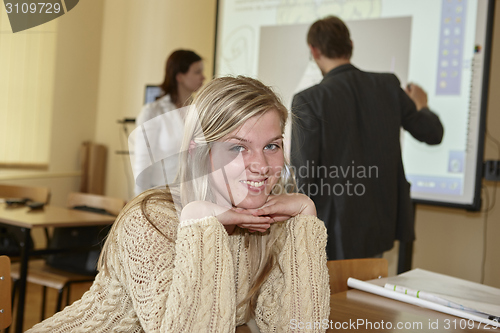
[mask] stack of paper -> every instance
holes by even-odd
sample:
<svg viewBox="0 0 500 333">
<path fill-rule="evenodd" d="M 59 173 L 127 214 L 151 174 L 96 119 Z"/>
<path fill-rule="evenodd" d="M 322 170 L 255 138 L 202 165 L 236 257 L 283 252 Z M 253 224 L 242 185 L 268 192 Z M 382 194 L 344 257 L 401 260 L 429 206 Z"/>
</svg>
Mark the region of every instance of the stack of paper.
<svg viewBox="0 0 500 333">
<path fill-rule="evenodd" d="M 348 279 L 348 285 L 351 287 L 401 301 L 421 306 L 460 317 L 477 321 L 496 327 L 500 327 L 500 289 L 495 288 L 448 276 L 419 269 L 415 269 L 394 277 L 363 282 L 352 278 Z"/>
</svg>

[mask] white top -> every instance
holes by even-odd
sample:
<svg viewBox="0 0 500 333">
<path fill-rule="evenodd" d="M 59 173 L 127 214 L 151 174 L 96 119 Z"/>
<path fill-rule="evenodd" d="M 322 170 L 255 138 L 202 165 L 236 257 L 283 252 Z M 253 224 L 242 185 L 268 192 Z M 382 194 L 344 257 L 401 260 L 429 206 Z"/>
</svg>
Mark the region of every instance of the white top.
<svg viewBox="0 0 500 333">
<path fill-rule="evenodd" d="M 135 194 L 137 195 L 146 190 L 158 186 L 163 186 L 168 183 L 173 181 L 177 172 L 178 165 L 177 160 L 177 156 L 180 150 L 184 128 L 184 118 L 185 108 L 177 109 L 176 105 L 172 102 L 169 94 L 153 102 L 145 105 L 136 119 L 137 128 L 132 133 L 129 139 L 129 143 L 131 154 L 131 160 L 135 183 Z"/>
</svg>

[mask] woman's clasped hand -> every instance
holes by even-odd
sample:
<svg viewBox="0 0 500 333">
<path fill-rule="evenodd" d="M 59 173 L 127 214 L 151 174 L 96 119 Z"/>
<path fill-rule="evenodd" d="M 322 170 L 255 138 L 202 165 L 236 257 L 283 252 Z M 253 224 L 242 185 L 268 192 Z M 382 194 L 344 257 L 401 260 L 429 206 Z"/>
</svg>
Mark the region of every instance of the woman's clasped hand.
<svg viewBox="0 0 500 333">
<path fill-rule="evenodd" d="M 229 234 L 234 230 L 234 226 L 247 229 L 251 232 L 266 232 L 270 227 L 272 223 L 285 221 L 300 214 L 316 216 L 316 210 L 313 201 L 305 195 L 297 193 L 288 193 L 279 195 L 270 195 L 267 202 L 261 208 L 249 209 L 234 207 L 226 207 L 207 201 L 194 201 L 185 206 L 181 215 L 181 221 L 192 219 L 198 219 L 209 216 L 215 216 L 225 227 Z"/>
</svg>

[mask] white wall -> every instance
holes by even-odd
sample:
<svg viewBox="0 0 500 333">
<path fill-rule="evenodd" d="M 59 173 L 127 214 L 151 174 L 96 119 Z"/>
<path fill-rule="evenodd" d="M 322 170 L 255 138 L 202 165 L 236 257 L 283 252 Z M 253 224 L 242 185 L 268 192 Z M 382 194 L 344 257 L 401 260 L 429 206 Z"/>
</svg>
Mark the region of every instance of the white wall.
<svg viewBox="0 0 500 333">
<path fill-rule="evenodd" d="M 51 188 L 52 196 L 51 202 L 55 204 L 64 205 L 67 193 L 79 190 L 80 166 L 79 149 L 82 142 L 88 140 L 93 140 L 96 134 L 95 127 L 97 112 L 97 93 L 100 65 L 102 21 L 103 15 L 103 3 L 99 0 L 86 0 L 79 3 L 75 9 L 58 18 L 58 29 L 56 47 L 56 64 L 54 74 L 53 113 L 51 123 L 51 132 L 49 152 L 49 168 L 45 171 L 10 170 L 0 169 L 0 183 L 11 184 L 46 186 Z"/>
</svg>

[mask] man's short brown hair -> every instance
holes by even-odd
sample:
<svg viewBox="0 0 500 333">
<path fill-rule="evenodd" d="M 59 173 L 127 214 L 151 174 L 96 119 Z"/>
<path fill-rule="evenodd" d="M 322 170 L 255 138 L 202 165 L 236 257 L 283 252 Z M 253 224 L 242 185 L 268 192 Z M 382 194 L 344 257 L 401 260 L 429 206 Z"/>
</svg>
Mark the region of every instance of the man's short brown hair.
<svg viewBox="0 0 500 333">
<path fill-rule="evenodd" d="M 308 44 L 320 50 L 321 53 L 325 56 L 332 59 L 341 58 L 350 59 L 352 54 L 352 42 L 351 42 L 349 30 L 343 21 L 339 18 L 335 16 L 328 16 L 313 23 L 308 32 L 307 39 Z"/>
</svg>

